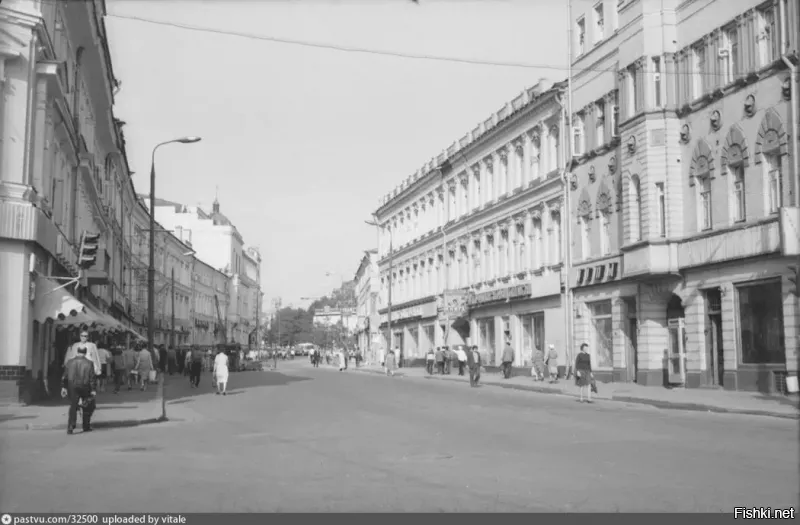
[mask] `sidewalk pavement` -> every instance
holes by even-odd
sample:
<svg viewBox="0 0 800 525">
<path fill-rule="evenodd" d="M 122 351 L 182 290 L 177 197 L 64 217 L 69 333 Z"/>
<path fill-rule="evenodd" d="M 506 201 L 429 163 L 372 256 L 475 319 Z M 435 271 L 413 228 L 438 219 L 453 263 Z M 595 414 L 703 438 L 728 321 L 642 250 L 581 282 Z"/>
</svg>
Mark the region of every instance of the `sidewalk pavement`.
<svg viewBox="0 0 800 525">
<path fill-rule="evenodd" d="M 163 397 L 163 376 L 159 375 L 158 384 L 152 384 L 143 392 L 137 388 L 130 391 L 123 387 L 119 394 L 113 394 L 113 387 L 106 387 L 106 392 L 99 392 L 96 399 L 97 407 L 92 418 L 92 426 L 96 428 L 108 428 L 129 427 L 167 421 Z M 0 407 L 0 430 L 67 430 L 68 400 L 62 398 L 56 397 L 39 404 L 24 406 L 10 406 Z"/>
<path fill-rule="evenodd" d="M 767 416 L 789 419 L 800 419 L 800 403 L 797 396 L 772 396 L 751 392 L 726 391 L 717 389 L 696 389 L 649 387 L 642 386 L 632 383 L 597 383 L 599 393 L 592 395 L 593 399 L 648 405 L 665 409 L 669 409 Z M 553 384 L 535 381 L 530 377 L 517 376 L 504 380 L 500 373 L 487 373 L 482 369 L 481 384 L 491 386 L 531 392 L 579 397 L 579 389 L 572 380 L 561 379 L 558 383 Z M 429 375 L 424 368 L 414 367 L 398 369 L 394 372 L 396 376 L 420 379 L 438 380 L 469 383 L 468 371 L 465 370 L 465 376 L 458 376 L 457 368 L 452 369 L 452 375 Z M 365 373 L 385 374 L 383 367 L 372 365 L 363 365 L 359 367 L 350 366 L 347 370 Z"/>
</svg>

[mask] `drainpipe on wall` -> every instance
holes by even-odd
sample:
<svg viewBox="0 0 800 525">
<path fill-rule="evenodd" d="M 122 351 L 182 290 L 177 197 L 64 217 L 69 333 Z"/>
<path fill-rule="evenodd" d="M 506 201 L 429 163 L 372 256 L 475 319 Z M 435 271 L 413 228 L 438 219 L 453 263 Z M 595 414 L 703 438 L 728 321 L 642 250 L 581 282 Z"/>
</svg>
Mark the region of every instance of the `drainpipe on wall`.
<svg viewBox="0 0 800 525">
<path fill-rule="evenodd" d="M 791 135 L 791 149 L 794 191 L 794 205 L 800 209 L 800 158 L 798 158 L 800 148 L 798 144 L 800 138 L 798 134 L 800 126 L 798 122 L 798 77 L 797 66 L 789 57 L 789 44 L 787 40 L 788 30 L 791 24 L 787 19 L 786 6 L 785 2 L 779 2 L 779 14 L 782 26 L 781 36 L 782 46 L 782 60 L 790 72 L 790 94 L 789 99 L 791 119 L 790 131 Z M 795 369 L 790 371 L 787 365 L 787 390 L 790 382 L 792 386 L 790 393 L 797 393 L 797 362 L 794 362 Z M 796 313 L 800 318 L 800 299 L 796 299 Z M 796 264 L 800 265 L 800 256 Z M 800 340 L 800 335 L 795 337 Z"/>
</svg>

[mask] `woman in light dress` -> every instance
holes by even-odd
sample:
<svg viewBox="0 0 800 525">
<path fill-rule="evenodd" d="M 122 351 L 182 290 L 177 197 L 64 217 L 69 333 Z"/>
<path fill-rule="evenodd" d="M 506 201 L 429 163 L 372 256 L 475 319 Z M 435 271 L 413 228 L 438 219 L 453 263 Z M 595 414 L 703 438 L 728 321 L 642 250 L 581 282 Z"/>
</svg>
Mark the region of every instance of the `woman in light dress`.
<svg viewBox="0 0 800 525">
<path fill-rule="evenodd" d="M 226 388 L 228 380 L 229 371 L 228 366 L 228 355 L 223 351 L 219 351 L 214 360 L 213 369 L 213 376 L 215 379 L 217 387 L 216 395 L 227 395 Z"/>
<path fill-rule="evenodd" d="M 136 360 L 133 368 L 138 372 L 138 377 L 141 391 L 145 391 L 150 379 L 150 372 L 154 370 L 152 354 L 149 351 L 147 347 L 142 347 L 136 355 Z"/>
<path fill-rule="evenodd" d="M 385 368 L 386 374 L 390 376 L 394 376 L 394 371 L 397 366 L 396 356 L 394 351 L 390 350 L 385 359 Z"/>
<path fill-rule="evenodd" d="M 346 366 L 346 361 L 345 350 L 343 349 L 339 349 L 338 352 L 338 357 L 339 371 L 341 371 L 345 370 Z"/>
</svg>

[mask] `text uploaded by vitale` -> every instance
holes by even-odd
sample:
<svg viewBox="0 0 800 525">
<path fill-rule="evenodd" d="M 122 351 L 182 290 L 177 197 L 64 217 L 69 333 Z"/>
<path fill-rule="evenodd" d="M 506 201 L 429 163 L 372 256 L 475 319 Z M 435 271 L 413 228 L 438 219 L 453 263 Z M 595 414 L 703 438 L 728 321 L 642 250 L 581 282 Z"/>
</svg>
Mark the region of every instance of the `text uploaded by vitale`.
<svg viewBox="0 0 800 525">
<path fill-rule="evenodd" d="M 182 515 L 150 514 L 76 514 L 54 515 L 15 515 L 3 514 L 0 518 L 0 525 L 27 525 L 76 524 L 93 525 L 97 524 L 118 525 L 138 524 L 145 525 L 186 525 L 186 517 Z"/>
<path fill-rule="evenodd" d="M 795 508 L 788 508 L 782 509 L 767 507 L 736 507 L 734 510 L 734 519 L 795 519 Z"/>
</svg>

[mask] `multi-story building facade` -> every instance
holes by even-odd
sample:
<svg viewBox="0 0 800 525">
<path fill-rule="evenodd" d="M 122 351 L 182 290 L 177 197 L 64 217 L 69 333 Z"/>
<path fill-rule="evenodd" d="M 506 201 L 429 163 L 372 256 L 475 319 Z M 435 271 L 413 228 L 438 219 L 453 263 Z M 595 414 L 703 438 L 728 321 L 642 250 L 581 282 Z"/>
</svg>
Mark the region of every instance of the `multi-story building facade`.
<svg viewBox="0 0 800 525">
<path fill-rule="evenodd" d="M 192 266 L 194 258 L 194 252 L 189 245 L 173 235 L 163 235 L 164 244 L 161 264 L 157 273 L 156 285 L 156 310 L 160 324 L 156 334 L 156 339 L 169 346 L 182 345 L 188 344 L 191 331 L 190 306 L 192 298 Z"/>
<path fill-rule="evenodd" d="M 136 203 L 125 157 L 122 123 L 114 119 L 112 109 L 117 85 L 111 65 L 103 19 L 105 8 L 103 0 L 69 3 L 16 0 L 0 4 L 0 84 L 4 88 L 0 104 L 2 142 L 0 146 L 0 397 L 6 400 L 31 401 L 47 393 L 50 378 L 58 377 L 64 350 L 75 334 L 69 329 L 79 322 L 90 324 L 99 330 L 123 330 L 129 325 L 130 302 L 126 291 L 129 266 L 126 262 L 131 226 L 125 221 Z M 90 270 L 78 271 L 77 258 L 82 232 L 100 235 L 96 264 Z"/>
<path fill-rule="evenodd" d="M 228 279 L 225 274 L 199 259 L 195 258 L 193 264 L 193 280 L 192 284 L 193 304 L 192 316 L 193 324 L 190 340 L 190 344 L 205 345 L 212 345 L 222 342 L 220 336 L 225 328 L 224 321 L 227 317 L 228 299 Z M 219 304 L 219 312 L 216 308 Z"/>
<path fill-rule="evenodd" d="M 542 81 L 524 92 L 438 156 L 383 199 L 375 215 L 380 228 L 379 242 L 381 297 L 381 329 L 385 331 L 388 321 L 389 284 L 391 280 L 392 344 L 399 348 L 406 362 L 422 358 L 429 347 L 469 343 L 478 345 L 487 364 L 498 363 L 505 339 L 517 347 L 515 366 L 530 366 L 533 349 L 549 343 L 564 348 L 564 314 L 561 304 L 561 274 L 564 249 L 562 235 L 565 122 L 565 85 Z M 472 329 L 466 342 L 459 331 L 451 330 L 452 321 L 467 315 Z"/>
<path fill-rule="evenodd" d="M 229 277 L 228 303 L 225 332 L 228 342 L 247 345 L 251 334 L 256 327 L 257 311 L 256 307 L 262 295 L 260 287 L 260 270 L 261 256 L 257 249 L 245 246 L 242 236 L 232 223 L 220 210 L 220 203 L 215 199 L 210 214 L 198 206 L 189 206 L 156 198 L 155 213 L 157 220 L 167 228 L 175 231 L 178 238 L 188 238 L 192 247 L 197 252 L 197 257 Z M 149 204 L 149 199 L 145 197 L 145 202 Z"/>
<path fill-rule="evenodd" d="M 366 362 L 371 363 L 377 362 L 377 353 L 380 342 L 379 337 L 379 327 L 378 306 L 380 285 L 379 276 L 378 257 L 377 250 L 368 250 L 363 256 L 355 275 L 356 314 L 357 320 L 355 329 L 357 336 L 358 346 Z"/>
<path fill-rule="evenodd" d="M 572 209 L 575 344 L 589 342 L 596 376 L 605 380 L 634 381 L 648 385 L 716 386 L 738 390 L 783 391 L 786 374 L 797 374 L 798 306 L 790 281 L 792 259 L 798 255 L 798 216 L 796 177 L 797 133 L 797 84 L 792 85 L 788 64 L 797 67 L 799 22 L 797 2 L 785 0 L 756 1 L 676 0 L 660 2 L 606 0 L 579 14 L 575 22 L 573 146 Z"/>
</svg>

